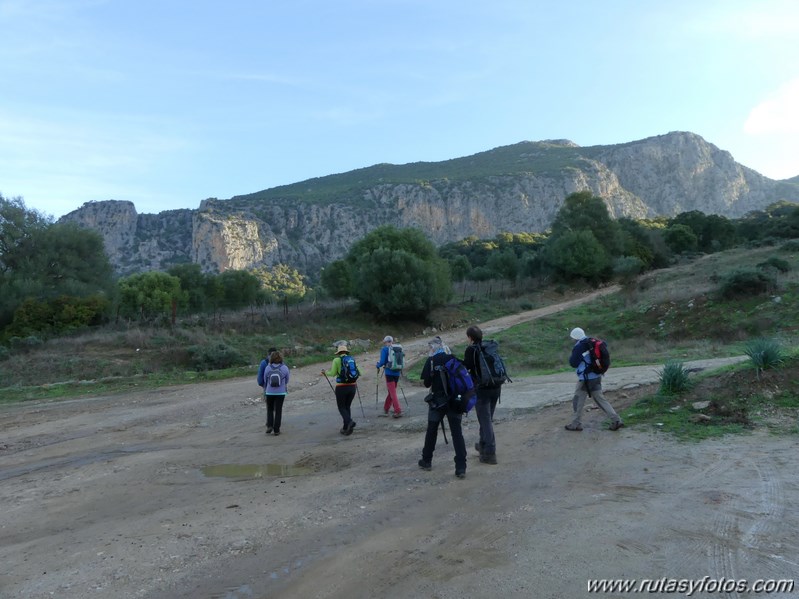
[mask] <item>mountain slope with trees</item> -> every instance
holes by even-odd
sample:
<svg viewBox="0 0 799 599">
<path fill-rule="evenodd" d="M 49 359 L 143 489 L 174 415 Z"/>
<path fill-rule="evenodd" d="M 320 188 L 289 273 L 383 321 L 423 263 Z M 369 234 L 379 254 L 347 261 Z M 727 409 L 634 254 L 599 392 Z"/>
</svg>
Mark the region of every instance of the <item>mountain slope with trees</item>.
<svg viewBox="0 0 799 599">
<path fill-rule="evenodd" d="M 624 144 L 583 148 L 564 140 L 520 143 L 442 162 L 399 165 L 381 164 L 341 174 L 326 176 L 224 200 L 206 199 L 197 210 L 168 211 L 155 215 L 137 214 L 133 203 L 118 201 L 89 203 L 62 218 L 101 233 L 110 259 L 119 275 L 150 270 L 164 270 L 181 263 L 198 263 L 204 272 L 286 266 L 317 282 L 321 267 L 346 255 L 352 245 L 380 225 L 419 229 L 437 246 L 474 236 L 483 240 L 504 233 L 542 234 L 550 228 L 566 196 L 583 190 L 603 199 L 611 218 L 650 219 L 694 210 L 735 219 L 780 201 L 799 202 L 799 185 L 791 181 L 773 181 L 735 162 L 731 155 L 691 133 L 677 132 Z"/>
</svg>

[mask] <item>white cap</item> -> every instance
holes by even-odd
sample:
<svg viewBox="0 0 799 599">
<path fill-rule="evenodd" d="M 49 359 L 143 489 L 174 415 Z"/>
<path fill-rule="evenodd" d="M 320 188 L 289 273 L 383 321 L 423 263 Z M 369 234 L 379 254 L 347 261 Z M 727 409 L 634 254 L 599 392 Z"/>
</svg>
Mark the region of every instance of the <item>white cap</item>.
<svg viewBox="0 0 799 599">
<path fill-rule="evenodd" d="M 570 337 L 575 340 L 579 340 L 583 339 L 586 335 L 583 329 L 579 327 L 575 327 L 570 333 Z"/>
<path fill-rule="evenodd" d="M 384 343 L 387 342 L 393 343 L 394 340 L 392 336 L 386 336 L 383 340 Z"/>
</svg>

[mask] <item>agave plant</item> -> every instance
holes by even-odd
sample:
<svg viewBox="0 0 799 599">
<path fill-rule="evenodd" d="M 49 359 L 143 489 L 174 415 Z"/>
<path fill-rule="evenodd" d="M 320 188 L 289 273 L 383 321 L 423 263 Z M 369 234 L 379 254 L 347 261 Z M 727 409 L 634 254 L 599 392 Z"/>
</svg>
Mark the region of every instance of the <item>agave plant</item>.
<svg viewBox="0 0 799 599">
<path fill-rule="evenodd" d="M 660 386 L 659 390 L 662 395 L 678 395 L 690 389 L 691 383 L 689 379 L 689 372 L 685 367 L 684 363 L 680 361 L 667 361 L 659 374 Z"/>
<path fill-rule="evenodd" d="M 783 363 L 784 359 L 782 350 L 778 342 L 773 339 L 763 338 L 757 338 L 746 344 L 744 352 L 755 366 L 758 378 L 760 377 L 760 372 L 771 368 L 775 368 Z"/>
</svg>

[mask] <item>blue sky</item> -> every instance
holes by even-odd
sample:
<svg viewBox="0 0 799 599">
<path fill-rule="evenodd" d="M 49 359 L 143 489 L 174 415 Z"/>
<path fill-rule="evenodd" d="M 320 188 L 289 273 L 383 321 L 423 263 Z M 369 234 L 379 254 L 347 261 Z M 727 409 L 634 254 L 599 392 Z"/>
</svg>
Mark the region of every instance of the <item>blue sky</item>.
<svg viewBox="0 0 799 599">
<path fill-rule="evenodd" d="M 792 0 L 559 0 L 262 0 L 0 0 L 0 192 L 5 198 L 22 197 L 28 207 L 58 217 L 92 200 L 131 200 L 141 214 L 197 206 L 207 197 L 223 198 L 376 164 L 447 160 L 526 140 L 569 139 L 582 146 L 622 143 L 678 130 L 697 133 L 747 166 L 773 179 L 799 176 L 799 2 Z"/>
</svg>

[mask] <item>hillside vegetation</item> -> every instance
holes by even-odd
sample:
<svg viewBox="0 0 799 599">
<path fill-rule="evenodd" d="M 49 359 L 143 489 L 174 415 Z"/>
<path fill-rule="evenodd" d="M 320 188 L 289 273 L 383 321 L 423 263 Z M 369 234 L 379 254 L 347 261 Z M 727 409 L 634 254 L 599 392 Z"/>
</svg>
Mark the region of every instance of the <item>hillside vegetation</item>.
<svg viewBox="0 0 799 599">
<path fill-rule="evenodd" d="M 451 341 L 456 352 L 464 347 L 455 343 L 469 324 L 562 301 L 586 289 L 566 286 L 526 292 L 498 282 L 464 284 L 454 301 L 432 313 L 428 321 L 380 322 L 355 310 L 353 302 L 295 306 L 286 311 L 225 313 L 215 325 L 188 321 L 171 328 L 134 325 L 100 330 L 26 345 L 22 341 L 0 364 L 0 398 L 10 400 L 70 396 L 227 377 L 253 376 L 266 347 L 282 348 L 290 364 L 299 365 L 328 360 L 334 340 L 349 339 L 356 354 L 379 346 L 379 340 L 389 332 L 400 339 L 438 332 Z M 731 250 L 690 260 L 671 268 L 655 271 L 628 284 L 622 291 L 587 305 L 506 330 L 498 335 L 511 372 L 520 377 L 567 369 L 564 357 L 569 348 L 568 329 L 577 325 L 610 341 L 616 366 L 743 354 L 748 340 L 768 336 L 788 345 L 799 324 L 799 247 L 791 241 L 780 246 Z M 764 290 L 730 286 L 733 272 L 766 273 L 774 286 Z"/>
</svg>

